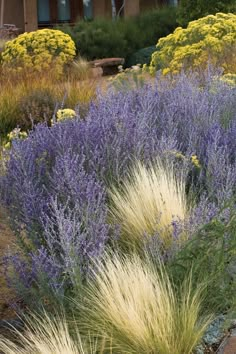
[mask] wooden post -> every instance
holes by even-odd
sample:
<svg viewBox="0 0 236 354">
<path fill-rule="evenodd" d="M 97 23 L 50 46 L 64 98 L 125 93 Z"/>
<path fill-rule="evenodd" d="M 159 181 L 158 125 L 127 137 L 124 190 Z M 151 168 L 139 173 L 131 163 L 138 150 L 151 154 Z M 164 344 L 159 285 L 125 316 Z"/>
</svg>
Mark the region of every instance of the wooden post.
<svg viewBox="0 0 236 354">
<path fill-rule="evenodd" d="M 4 21 L 4 10 L 5 0 L 1 0 L 1 10 L 0 23 L 0 27 L 3 27 Z"/>
<path fill-rule="evenodd" d="M 140 11 L 140 0 L 127 0 L 125 1 L 124 12 L 124 16 L 126 17 L 131 16 L 135 16 L 139 15 Z"/>
<path fill-rule="evenodd" d="M 24 0 L 24 22 L 25 28 L 24 28 L 26 32 L 34 31 L 38 29 L 38 25 L 37 6 L 37 0 Z"/>
</svg>

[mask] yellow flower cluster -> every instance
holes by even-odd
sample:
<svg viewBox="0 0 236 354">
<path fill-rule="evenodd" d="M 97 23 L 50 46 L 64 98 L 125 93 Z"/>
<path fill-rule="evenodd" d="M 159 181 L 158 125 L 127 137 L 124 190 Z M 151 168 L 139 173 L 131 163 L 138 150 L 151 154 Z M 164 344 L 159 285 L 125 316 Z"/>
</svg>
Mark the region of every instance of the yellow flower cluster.
<svg viewBox="0 0 236 354">
<path fill-rule="evenodd" d="M 196 155 L 192 155 L 191 157 L 191 161 L 194 166 L 200 169 L 201 167 L 201 165 L 197 156 Z"/>
<path fill-rule="evenodd" d="M 226 83 L 231 86 L 236 86 L 236 74 L 227 74 L 222 76 L 221 76 L 220 80 Z"/>
<path fill-rule="evenodd" d="M 10 149 L 11 147 L 12 141 L 18 139 L 22 139 L 20 140 L 26 139 L 28 135 L 27 132 L 23 131 L 22 132 L 20 128 L 15 128 L 15 129 L 8 134 L 7 133 L 7 138 L 8 140 L 6 144 L 4 146 L 5 149 Z"/>
<path fill-rule="evenodd" d="M 166 153 L 172 155 L 176 158 L 182 160 L 189 161 L 189 158 L 188 158 L 180 152 L 175 150 L 167 150 Z M 198 155 L 193 154 L 190 158 L 190 162 L 191 162 L 193 166 L 199 169 L 201 168 L 201 165 L 199 160 L 197 156 Z"/>
<path fill-rule="evenodd" d="M 60 122 L 65 120 L 74 118 L 76 116 L 76 112 L 74 110 L 70 109 L 66 108 L 68 109 L 61 109 L 57 111 L 57 121 Z"/>
<path fill-rule="evenodd" d="M 199 68 L 204 69 L 209 62 L 213 65 L 218 66 L 223 68 L 225 74 L 236 72 L 236 14 L 231 14 L 218 13 L 215 15 L 210 15 L 191 22 L 186 29 L 179 27 L 171 34 L 159 40 L 157 46 L 157 51 L 153 53 L 149 71 L 153 74 L 160 68 L 164 75 L 170 73 L 174 74 L 178 73 L 183 69 Z"/>
<path fill-rule="evenodd" d="M 40 72 L 51 67 L 52 63 L 55 69 L 59 74 L 62 72 L 64 64 L 72 61 L 76 53 L 75 45 L 70 36 L 59 30 L 45 29 L 44 29 L 22 34 L 16 38 L 6 43 L 5 49 L 2 54 L 2 63 L 3 67 L 9 68 L 14 71 L 20 71 L 24 68 L 30 69 L 31 68 Z"/>
</svg>

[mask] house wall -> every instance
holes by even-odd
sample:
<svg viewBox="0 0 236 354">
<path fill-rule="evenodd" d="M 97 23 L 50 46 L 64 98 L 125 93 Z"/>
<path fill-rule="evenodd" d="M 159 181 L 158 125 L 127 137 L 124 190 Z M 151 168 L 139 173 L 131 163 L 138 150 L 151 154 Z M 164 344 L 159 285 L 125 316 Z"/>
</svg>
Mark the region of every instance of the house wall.
<svg viewBox="0 0 236 354">
<path fill-rule="evenodd" d="M 141 12 L 144 11 L 165 5 L 166 5 L 171 1 L 169 0 L 140 0 L 140 10 Z"/>
<path fill-rule="evenodd" d="M 4 24 L 15 24 L 23 33 L 24 29 L 24 15 L 23 4 L 23 0 L 14 0 L 8 1 L 10 0 L 5 0 L 4 6 L 3 23 Z"/>
<path fill-rule="evenodd" d="M 140 11 L 145 11 L 149 9 L 155 8 L 160 2 L 160 0 L 140 0 Z"/>
<path fill-rule="evenodd" d="M 32 31 L 38 29 L 37 10 L 37 0 L 5 0 L 5 4 L 3 20 L 3 24 L 15 24 L 22 32 L 27 31 Z M 138 15 L 142 11 L 152 8 L 163 3 L 168 0 L 126 0 L 124 9 L 122 13 L 123 13 L 125 17 Z M 93 0 L 93 6 L 92 10 L 94 18 L 99 17 L 111 17 L 111 0 Z M 120 0 L 116 0 L 116 3 L 119 4 L 123 2 Z"/>
<path fill-rule="evenodd" d="M 104 16 L 105 10 L 106 12 L 106 0 L 93 0 L 93 17 L 100 17 Z"/>
<path fill-rule="evenodd" d="M 93 16 L 94 18 L 99 17 L 111 17 L 111 1 L 109 0 L 92 0 L 93 2 Z"/>
<path fill-rule="evenodd" d="M 24 11 L 25 27 L 25 31 L 28 32 L 36 30 L 38 27 L 37 5 L 37 0 L 23 0 L 24 2 Z"/>
<path fill-rule="evenodd" d="M 99 17 L 111 17 L 112 10 L 111 7 L 111 0 L 93 0 L 93 16 L 94 18 Z M 140 0 L 126 0 L 125 2 L 125 6 L 123 12 L 125 17 L 138 15 L 140 12 Z M 122 1 L 117 0 L 116 3 L 120 6 L 121 3 L 122 5 Z"/>
<path fill-rule="evenodd" d="M 124 10 L 124 16 L 126 17 L 133 16 L 137 16 L 140 12 L 140 0 L 126 0 Z"/>
</svg>

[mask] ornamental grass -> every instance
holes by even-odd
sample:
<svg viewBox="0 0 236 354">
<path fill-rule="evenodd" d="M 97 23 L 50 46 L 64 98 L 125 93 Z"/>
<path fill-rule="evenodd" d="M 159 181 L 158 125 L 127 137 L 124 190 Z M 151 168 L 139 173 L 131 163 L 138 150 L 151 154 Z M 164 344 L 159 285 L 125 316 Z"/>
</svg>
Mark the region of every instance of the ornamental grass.
<svg viewBox="0 0 236 354">
<path fill-rule="evenodd" d="M 41 122 L 50 122 L 55 111 L 59 108 L 67 107 L 73 109 L 79 106 L 79 111 L 84 115 L 87 107 L 90 101 L 95 98 L 98 84 L 88 71 L 86 79 L 84 70 L 81 75 L 78 71 L 76 76 L 73 77 L 70 73 L 71 69 L 69 67 L 63 78 L 59 80 L 55 75 L 53 70 L 46 70 L 40 73 L 32 73 L 25 69 L 20 73 L 9 73 L 8 75 L 2 70 L 0 77 L 1 94 L 0 97 L 0 133 L 3 138 L 8 133 L 18 126 L 25 130 L 33 128 L 31 126 Z"/>
<path fill-rule="evenodd" d="M 121 241 L 135 248 L 143 249 L 144 236 L 158 234 L 165 248 L 167 248 L 171 245 L 173 238 L 173 229 L 172 224 L 174 220 L 180 221 L 184 221 L 187 217 L 189 213 L 187 205 L 187 200 L 185 190 L 185 182 L 183 176 L 177 177 L 174 168 L 173 163 L 169 163 L 165 166 L 159 158 L 148 167 L 140 162 L 136 162 L 133 168 L 124 181 L 121 188 L 111 190 L 110 194 L 112 202 L 111 213 L 114 222 L 121 226 Z M 186 235 L 181 237 L 186 239 Z"/>
<path fill-rule="evenodd" d="M 13 328 L 13 334 L 15 338 L 15 341 L 10 340 L 1 336 L 0 337 L 0 350 L 4 352 L 4 354 L 91 354 L 96 353 L 96 342 L 92 343 L 93 342 L 87 343 L 82 341 L 78 330 L 77 329 L 75 338 L 72 338 L 69 332 L 68 324 L 65 319 L 66 318 L 52 319 L 45 311 L 42 318 L 36 315 L 34 315 L 25 322 L 26 329 L 22 333 Z"/>
<path fill-rule="evenodd" d="M 212 316 L 201 316 L 201 308 L 204 286 L 198 284 L 197 288 L 193 289 L 190 275 L 186 278 L 179 292 L 174 288 L 162 264 L 158 270 L 150 263 L 142 261 L 138 256 L 125 256 L 113 255 L 110 257 L 106 255 L 104 263 L 98 265 L 98 270 L 94 275 L 94 279 L 90 280 L 86 294 L 86 304 L 82 309 L 81 315 L 83 320 L 81 327 L 97 336 L 112 338 L 112 344 L 115 353 L 124 353 L 129 354 L 134 353 L 145 354 L 150 353 L 157 354 L 190 354 L 199 342 L 212 319 Z"/>
</svg>

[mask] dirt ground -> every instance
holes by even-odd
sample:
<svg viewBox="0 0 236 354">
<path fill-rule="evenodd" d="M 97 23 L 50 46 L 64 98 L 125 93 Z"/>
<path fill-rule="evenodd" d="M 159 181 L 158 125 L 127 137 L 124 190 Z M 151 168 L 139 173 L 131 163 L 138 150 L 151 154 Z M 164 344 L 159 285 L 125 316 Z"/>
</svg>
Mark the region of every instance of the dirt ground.
<svg viewBox="0 0 236 354">
<path fill-rule="evenodd" d="M 8 303 L 13 297 L 12 291 L 7 287 L 4 277 L 3 270 L 3 257 L 6 252 L 8 248 L 14 247 L 14 242 L 15 238 L 8 224 L 8 219 L 6 211 L 0 206 L 0 320 L 8 320 L 16 316 L 15 315 L 14 311 L 9 307 Z"/>
</svg>

